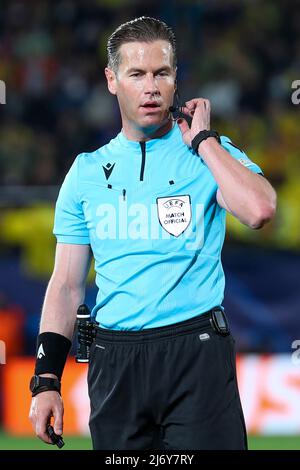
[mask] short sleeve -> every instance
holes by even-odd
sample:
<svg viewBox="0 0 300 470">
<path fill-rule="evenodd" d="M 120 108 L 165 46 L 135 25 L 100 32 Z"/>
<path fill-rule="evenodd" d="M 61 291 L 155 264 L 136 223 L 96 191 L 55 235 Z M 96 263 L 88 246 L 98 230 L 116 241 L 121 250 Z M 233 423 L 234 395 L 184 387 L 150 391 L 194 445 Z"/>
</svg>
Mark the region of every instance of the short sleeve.
<svg viewBox="0 0 300 470">
<path fill-rule="evenodd" d="M 229 138 L 225 136 L 221 136 L 221 144 L 225 150 L 229 152 L 231 156 L 237 160 L 243 165 L 248 168 L 255 173 L 262 174 L 263 176 L 263 172 L 259 166 L 251 161 L 244 151 L 242 150 L 232 142 Z"/>
<path fill-rule="evenodd" d="M 84 216 L 82 204 L 79 199 L 78 194 L 78 168 L 80 155 L 78 156 L 71 167 L 65 178 L 60 190 L 56 204 L 55 210 L 54 227 L 53 232 L 56 237 L 58 242 L 72 244 L 90 244 L 89 234 Z"/>
</svg>

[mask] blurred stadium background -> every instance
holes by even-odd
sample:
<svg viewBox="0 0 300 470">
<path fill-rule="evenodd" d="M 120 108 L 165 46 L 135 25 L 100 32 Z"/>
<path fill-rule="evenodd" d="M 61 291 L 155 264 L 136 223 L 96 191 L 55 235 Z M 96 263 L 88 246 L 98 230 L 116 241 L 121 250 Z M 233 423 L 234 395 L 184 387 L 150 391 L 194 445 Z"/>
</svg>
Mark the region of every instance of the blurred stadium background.
<svg viewBox="0 0 300 470">
<path fill-rule="evenodd" d="M 298 0 L 165 0 L 153 0 L 147 4 L 142 0 L 1 0 L 0 17 L 0 79 L 6 83 L 6 105 L 0 105 L 0 175 L 1 189 L 0 242 L 0 345 L 3 361 L 6 344 L 6 364 L 0 365 L 0 449 L 50 448 L 33 438 L 27 416 L 30 402 L 28 383 L 33 370 L 35 343 L 45 288 L 52 270 L 55 242 L 52 232 L 54 202 L 65 173 L 78 153 L 95 149 L 105 143 L 119 131 L 120 122 L 117 104 L 106 88 L 103 71 L 106 64 L 106 43 L 108 36 L 118 24 L 144 14 L 163 19 L 173 27 L 177 35 L 179 67 L 178 82 L 182 100 L 197 96 L 207 97 L 212 101 L 213 127 L 229 136 L 261 167 L 278 192 L 278 212 L 276 218 L 261 231 L 251 231 L 228 217 L 228 232 L 223 258 L 227 281 L 225 304 L 237 345 L 239 382 L 250 440 L 250 449 L 300 449 L 300 355 L 296 352 L 300 345 L 300 168 L 299 107 L 292 103 L 292 82 L 300 78 L 300 9 Z M 90 448 L 87 423 L 89 407 L 85 383 L 86 366 L 76 364 L 71 356 L 66 368 L 63 390 L 66 404 L 65 421 L 66 448 Z M 86 301 L 92 307 L 96 293 L 91 272 Z"/>
</svg>

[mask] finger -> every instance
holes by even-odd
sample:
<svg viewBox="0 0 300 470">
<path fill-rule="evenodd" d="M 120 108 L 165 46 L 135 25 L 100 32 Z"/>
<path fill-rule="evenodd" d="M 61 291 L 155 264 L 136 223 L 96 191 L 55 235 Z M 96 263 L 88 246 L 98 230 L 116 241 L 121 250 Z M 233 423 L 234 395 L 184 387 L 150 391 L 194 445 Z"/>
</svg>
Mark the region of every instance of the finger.
<svg viewBox="0 0 300 470">
<path fill-rule="evenodd" d="M 194 109 L 191 109 L 186 106 L 182 106 L 181 109 L 182 113 L 187 115 L 191 117 L 193 117 L 194 113 Z"/>
<path fill-rule="evenodd" d="M 49 436 L 46 430 L 50 419 L 49 417 L 45 415 L 45 416 L 39 418 L 39 419 L 36 423 L 36 434 L 39 439 L 48 444 L 52 444 L 52 441 Z"/>
<path fill-rule="evenodd" d="M 182 118 L 181 118 L 177 120 L 177 122 L 182 133 L 186 133 L 185 132 L 190 130 L 190 129 L 186 120 Z"/>
<path fill-rule="evenodd" d="M 195 109 L 199 100 L 199 98 L 194 98 L 196 99 L 192 99 L 188 101 L 187 100 L 185 104 L 187 108 L 191 110 Z"/>
<path fill-rule="evenodd" d="M 202 105 L 203 107 L 203 102 L 206 100 L 202 98 L 195 98 L 186 102 L 185 105 L 190 111 L 193 111 L 198 107 Z"/>
<path fill-rule="evenodd" d="M 56 407 L 54 410 L 54 415 L 53 413 L 54 419 L 54 423 L 53 428 L 54 426 L 54 432 L 59 435 L 62 435 L 63 431 L 63 409 L 61 408 Z"/>
<path fill-rule="evenodd" d="M 210 106 L 211 108 L 210 104 L 210 101 L 208 99 L 204 99 L 203 101 L 205 109 L 208 111 L 210 111 Z"/>
<path fill-rule="evenodd" d="M 209 129 L 210 127 L 210 104 L 209 100 L 203 100 L 203 102 L 195 109 L 195 113 L 194 113 L 196 121 L 200 122 L 202 127 L 205 129 Z"/>
<path fill-rule="evenodd" d="M 184 141 L 189 141 L 189 137 L 190 129 L 186 120 L 182 118 L 181 118 L 177 120 L 178 125 L 182 134 Z"/>
<path fill-rule="evenodd" d="M 38 413 L 37 408 L 37 402 L 36 398 L 33 398 L 32 401 L 29 416 L 29 418 L 31 422 L 36 435 L 38 437 L 43 441 L 49 444 L 53 444 L 46 432 L 46 425 L 48 424 L 49 420 L 48 414 L 42 415 Z"/>
<path fill-rule="evenodd" d="M 206 104 L 203 100 L 202 102 L 199 102 L 197 107 L 195 108 L 194 115 L 197 114 L 198 116 L 201 115 L 205 115 L 207 113 L 207 109 Z"/>
</svg>

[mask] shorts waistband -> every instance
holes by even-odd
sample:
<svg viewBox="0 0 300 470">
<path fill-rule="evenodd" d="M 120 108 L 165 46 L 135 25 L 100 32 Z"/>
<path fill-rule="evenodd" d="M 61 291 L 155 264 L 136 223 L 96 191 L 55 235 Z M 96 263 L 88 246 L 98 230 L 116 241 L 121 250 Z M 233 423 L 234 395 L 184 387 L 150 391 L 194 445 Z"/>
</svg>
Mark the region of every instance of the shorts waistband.
<svg viewBox="0 0 300 470">
<path fill-rule="evenodd" d="M 192 333 L 196 330 L 202 331 L 210 331 L 214 330 L 211 321 L 211 314 L 214 309 L 187 320 L 173 324 L 160 327 L 132 331 L 122 330 L 115 330 L 102 328 L 98 326 L 96 328 L 96 339 L 108 342 L 133 342 L 131 343 L 154 341 L 160 339 L 165 339 L 184 334 Z"/>
</svg>

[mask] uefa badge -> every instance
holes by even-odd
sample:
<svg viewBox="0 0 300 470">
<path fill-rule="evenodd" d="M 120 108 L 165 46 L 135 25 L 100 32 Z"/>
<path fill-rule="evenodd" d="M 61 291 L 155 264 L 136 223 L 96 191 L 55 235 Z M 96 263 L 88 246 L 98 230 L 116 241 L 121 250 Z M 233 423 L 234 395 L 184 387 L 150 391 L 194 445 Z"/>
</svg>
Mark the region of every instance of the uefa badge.
<svg viewBox="0 0 300 470">
<path fill-rule="evenodd" d="M 173 236 L 177 237 L 183 233 L 189 225 L 191 220 L 191 200 L 189 195 L 180 195 L 178 196 L 161 197 L 157 198 L 157 206 L 159 222 L 164 229 Z"/>
</svg>

